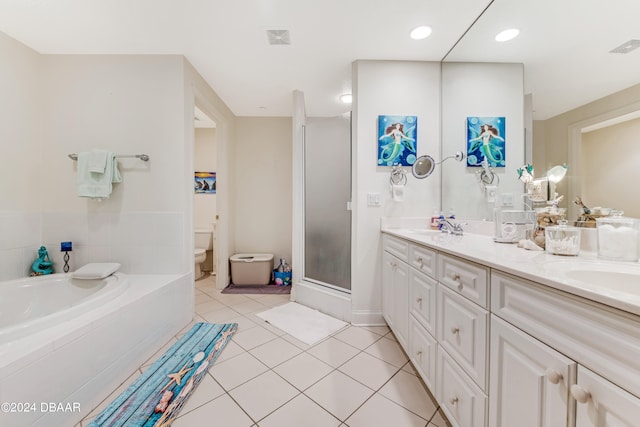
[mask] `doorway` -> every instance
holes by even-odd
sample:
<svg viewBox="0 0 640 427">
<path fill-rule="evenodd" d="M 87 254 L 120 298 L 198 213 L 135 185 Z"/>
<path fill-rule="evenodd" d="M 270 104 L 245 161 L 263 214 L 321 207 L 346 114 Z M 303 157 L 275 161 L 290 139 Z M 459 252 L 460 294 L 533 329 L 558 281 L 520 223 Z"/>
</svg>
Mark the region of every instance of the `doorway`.
<svg viewBox="0 0 640 427">
<path fill-rule="evenodd" d="M 217 274 L 218 254 L 216 250 L 216 231 L 218 211 L 217 202 L 217 156 L 216 135 L 217 127 L 215 121 L 195 105 L 194 110 L 194 148 L 193 152 L 194 178 L 193 221 L 196 238 L 195 250 L 205 251 L 205 256 L 196 254 L 196 260 L 203 260 L 196 268 L 196 272 L 201 272 L 194 280 L 199 280 Z M 210 241 L 205 237 L 210 235 Z"/>
</svg>

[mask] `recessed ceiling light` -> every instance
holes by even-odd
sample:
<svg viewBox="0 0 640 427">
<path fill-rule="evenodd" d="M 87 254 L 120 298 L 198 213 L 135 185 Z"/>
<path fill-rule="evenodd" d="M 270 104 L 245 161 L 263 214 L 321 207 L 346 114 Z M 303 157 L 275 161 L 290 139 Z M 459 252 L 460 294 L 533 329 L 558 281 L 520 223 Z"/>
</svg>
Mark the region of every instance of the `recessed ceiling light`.
<svg viewBox="0 0 640 427">
<path fill-rule="evenodd" d="M 353 103 L 352 102 L 352 94 L 344 94 L 339 96 L 339 100 L 344 103 L 347 104 Z"/>
<path fill-rule="evenodd" d="M 501 32 L 497 35 L 496 34 L 495 40 L 500 42 L 507 41 L 508 41 L 518 36 L 520 31 L 518 30 L 520 29 L 508 29 Z"/>
<path fill-rule="evenodd" d="M 415 40 L 421 40 L 426 38 L 431 34 L 432 30 L 429 26 L 420 26 L 413 29 L 410 34 L 411 38 Z"/>
</svg>

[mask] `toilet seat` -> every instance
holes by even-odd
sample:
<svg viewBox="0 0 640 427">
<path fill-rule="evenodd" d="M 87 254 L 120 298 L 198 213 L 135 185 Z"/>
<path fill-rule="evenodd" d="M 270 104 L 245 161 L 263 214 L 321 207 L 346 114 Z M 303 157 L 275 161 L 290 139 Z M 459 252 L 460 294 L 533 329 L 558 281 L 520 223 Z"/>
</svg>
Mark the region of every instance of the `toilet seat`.
<svg viewBox="0 0 640 427">
<path fill-rule="evenodd" d="M 194 251 L 194 255 L 196 264 L 199 264 L 203 262 L 206 258 L 206 250 L 201 248 L 195 248 Z"/>
</svg>

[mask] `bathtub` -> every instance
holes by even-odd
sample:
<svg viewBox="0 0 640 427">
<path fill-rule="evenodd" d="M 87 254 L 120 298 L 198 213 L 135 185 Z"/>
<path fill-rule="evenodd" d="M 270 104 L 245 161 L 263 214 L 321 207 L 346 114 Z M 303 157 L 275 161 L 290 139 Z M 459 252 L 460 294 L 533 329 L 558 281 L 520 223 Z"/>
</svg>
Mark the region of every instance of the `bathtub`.
<svg viewBox="0 0 640 427">
<path fill-rule="evenodd" d="M 174 335 L 190 322 L 193 316 L 193 274 L 177 275 L 129 275 L 117 273 L 103 280 L 80 281 L 63 274 L 0 282 L 0 426 L 20 427 L 25 426 L 74 426 Z"/>
<path fill-rule="evenodd" d="M 116 297 L 125 291 L 128 285 L 127 276 L 121 273 L 116 273 L 103 279 L 87 280 L 73 279 L 70 274 L 55 274 L 15 280 L 6 282 L 0 286 L 0 344 L 8 342 L 42 328 L 75 317 Z"/>
</svg>

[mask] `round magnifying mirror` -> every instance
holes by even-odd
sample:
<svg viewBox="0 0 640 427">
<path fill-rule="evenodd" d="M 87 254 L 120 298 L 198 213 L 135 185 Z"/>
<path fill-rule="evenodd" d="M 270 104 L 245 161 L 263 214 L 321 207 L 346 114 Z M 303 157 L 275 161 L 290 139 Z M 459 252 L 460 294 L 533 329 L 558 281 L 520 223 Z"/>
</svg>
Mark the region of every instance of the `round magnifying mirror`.
<svg viewBox="0 0 640 427">
<path fill-rule="evenodd" d="M 419 179 L 423 179 L 429 176 L 433 171 L 435 167 L 435 161 L 431 156 L 427 155 L 422 156 L 418 157 L 412 167 L 412 173 L 415 177 Z"/>
</svg>

